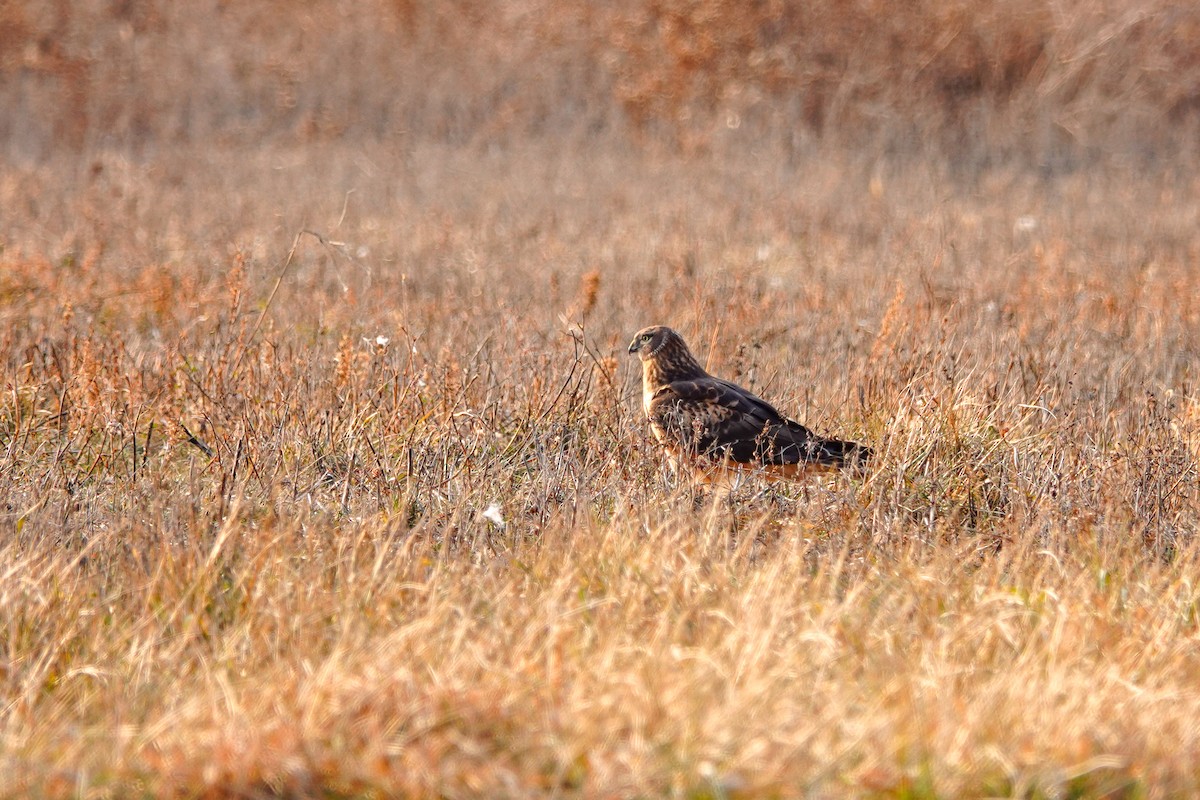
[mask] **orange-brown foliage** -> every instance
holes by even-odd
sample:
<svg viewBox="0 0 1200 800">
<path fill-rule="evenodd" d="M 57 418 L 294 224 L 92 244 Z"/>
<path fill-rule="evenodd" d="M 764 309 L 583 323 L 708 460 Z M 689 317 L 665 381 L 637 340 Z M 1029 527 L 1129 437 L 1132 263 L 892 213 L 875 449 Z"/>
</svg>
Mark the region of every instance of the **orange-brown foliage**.
<svg viewBox="0 0 1200 800">
<path fill-rule="evenodd" d="M 1200 105 L 1200 10 L 1164 0 L 1124 3 L 1106 0 L 976 2 L 833 0 L 815 3 L 718 0 L 629 0 L 598 6 L 531 0 L 491 3 L 321 0 L 301 5 L 260 2 L 41 3 L 11 0 L 0 9 L 0 101 L 7 109 L 0 137 L 13 152 L 38 155 L 57 145 L 145 147 L 166 142 L 426 138 L 480 142 L 532 137 L 635 135 L 690 150 L 766 136 L 794 145 L 816 135 L 903 148 L 950 144 L 971 152 L 998 147 L 1045 159 L 1071 152 L 1140 152 L 1187 143 Z"/>
<path fill-rule="evenodd" d="M 625 0 L 609 5 L 523 1 L 0 2 L 0 622 L 0 797 L 976 797 L 1180 797 L 1200 794 L 1200 482 L 1200 193 L 1195 146 L 1198 11 L 1162 1 L 815 3 Z M 756 480 L 717 504 L 668 472 L 639 415 L 639 371 L 624 349 L 632 332 L 651 322 L 679 327 L 713 372 L 736 379 L 822 432 L 867 442 L 876 454 L 869 471 L 765 491 Z"/>
</svg>

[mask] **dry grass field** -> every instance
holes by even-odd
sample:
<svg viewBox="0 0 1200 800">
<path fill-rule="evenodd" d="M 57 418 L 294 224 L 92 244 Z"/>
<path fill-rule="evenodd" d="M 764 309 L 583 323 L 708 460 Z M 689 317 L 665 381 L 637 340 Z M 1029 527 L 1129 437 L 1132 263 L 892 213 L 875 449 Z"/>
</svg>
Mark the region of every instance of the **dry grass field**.
<svg viewBox="0 0 1200 800">
<path fill-rule="evenodd" d="M 318 3 L 288 4 L 0 3 L 0 526 L 0 797 L 1154 798 L 1200 794 L 1200 360 L 1199 13 L 1162 3 L 948 4 L 643 2 L 573 12 L 551 3 Z M 624 350 L 634 330 L 656 322 L 678 327 L 712 371 L 749 386 L 821 432 L 868 443 L 876 453 L 868 473 L 765 488 L 753 481 L 725 503 L 697 495 L 668 471 L 639 415 L 640 372 Z"/>
</svg>

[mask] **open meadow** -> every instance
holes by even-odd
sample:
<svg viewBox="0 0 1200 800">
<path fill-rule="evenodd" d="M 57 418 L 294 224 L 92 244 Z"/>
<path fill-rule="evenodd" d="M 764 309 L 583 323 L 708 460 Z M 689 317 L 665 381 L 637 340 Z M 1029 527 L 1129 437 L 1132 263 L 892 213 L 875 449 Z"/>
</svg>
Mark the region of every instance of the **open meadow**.
<svg viewBox="0 0 1200 800">
<path fill-rule="evenodd" d="M 0 3 L 0 370 L 0 797 L 1154 798 L 1200 794 L 1200 148 L 1200 13 L 1153 3 L 910 4 L 897 12 L 869 3 L 620 2 L 610 14 L 543 3 L 271 3 L 238 4 Z M 695 493 L 671 473 L 641 418 L 639 368 L 625 350 L 635 330 L 655 322 L 677 327 L 712 372 L 745 385 L 820 432 L 867 443 L 875 452 L 867 473 L 740 489 L 726 504 Z"/>
</svg>

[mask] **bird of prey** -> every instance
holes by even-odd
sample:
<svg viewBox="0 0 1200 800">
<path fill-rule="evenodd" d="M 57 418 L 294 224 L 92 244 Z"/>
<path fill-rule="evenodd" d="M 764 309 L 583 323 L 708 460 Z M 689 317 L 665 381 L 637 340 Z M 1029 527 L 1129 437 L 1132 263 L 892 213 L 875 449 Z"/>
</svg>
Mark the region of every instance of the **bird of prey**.
<svg viewBox="0 0 1200 800">
<path fill-rule="evenodd" d="M 690 469 L 696 484 L 731 488 L 745 472 L 760 473 L 769 480 L 784 478 L 799 479 L 819 470 L 862 466 L 870 455 L 869 449 L 856 443 L 821 437 L 798 423 L 781 415 L 773 406 L 742 387 L 710 375 L 698 363 L 679 334 L 667 326 L 650 326 L 638 332 L 628 348 L 640 358 L 643 370 L 643 408 L 655 438 L 664 447 L 675 470 Z"/>
</svg>

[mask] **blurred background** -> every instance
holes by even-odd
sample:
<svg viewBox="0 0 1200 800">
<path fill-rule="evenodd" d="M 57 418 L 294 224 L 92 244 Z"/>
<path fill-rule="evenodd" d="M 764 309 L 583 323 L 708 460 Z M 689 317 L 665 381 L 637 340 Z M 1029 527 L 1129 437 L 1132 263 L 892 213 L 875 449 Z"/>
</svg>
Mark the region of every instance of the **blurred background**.
<svg viewBox="0 0 1200 800">
<path fill-rule="evenodd" d="M 1162 0 L 905 0 L 819 0 L 622 0 L 598 4 L 527 0 L 311 0 L 297 4 L 266 0 L 170 2 L 166 0 L 5 0 L 0 3 L 0 156 L 27 164 L 65 153 L 114 152 L 136 158 L 184 145 L 230 147 L 338 142 L 442 143 L 487 149 L 532 141 L 573 149 L 596 143 L 695 155 L 766 146 L 786 157 L 828 143 L 889 157 L 945 153 L 964 166 L 1016 161 L 1042 169 L 1071 169 L 1109 157 L 1149 163 L 1195 154 L 1200 113 L 1200 5 Z"/>
</svg>

